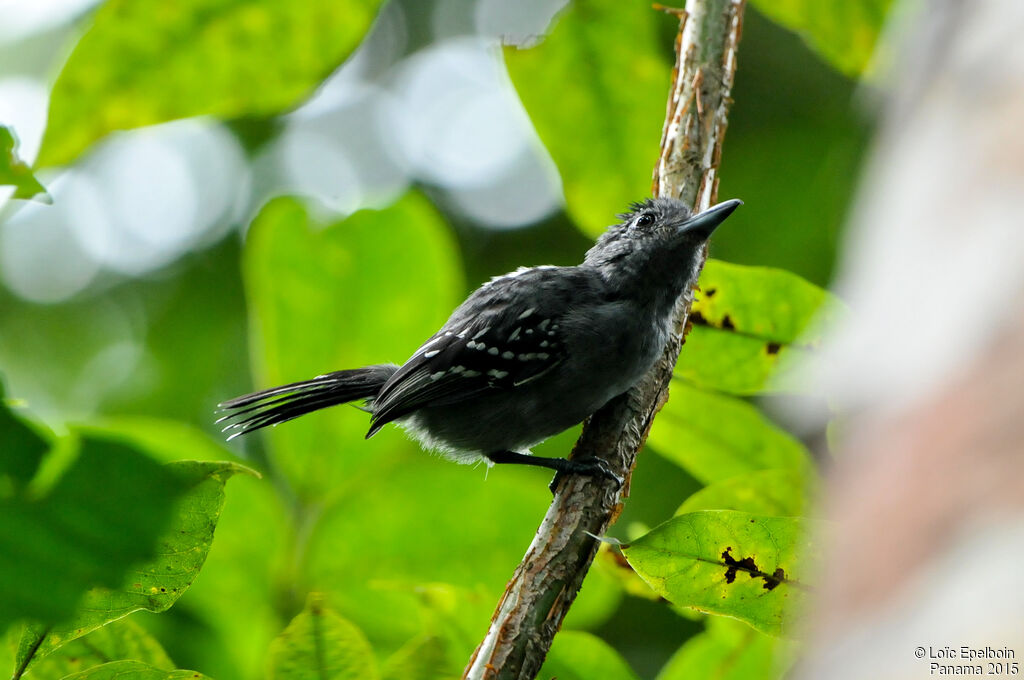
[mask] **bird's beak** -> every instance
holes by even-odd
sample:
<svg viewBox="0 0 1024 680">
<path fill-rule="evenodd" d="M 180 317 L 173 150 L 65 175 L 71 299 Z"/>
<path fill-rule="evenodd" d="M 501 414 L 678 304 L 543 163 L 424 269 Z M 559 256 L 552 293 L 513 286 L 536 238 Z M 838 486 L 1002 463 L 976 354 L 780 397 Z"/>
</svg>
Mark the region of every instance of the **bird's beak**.
<svg viewBox="0 0 1024 680">
<path fill-rule="evenodd" d="M 734 210 L 742 204 L 742 200 L 734 199 L 716 205 L 690 218 L 681 224 L 678 231 L 679 234 L 696 235 L 702 239 L 707 239 L 722 222 L 731 215 Z"/>
</svg>

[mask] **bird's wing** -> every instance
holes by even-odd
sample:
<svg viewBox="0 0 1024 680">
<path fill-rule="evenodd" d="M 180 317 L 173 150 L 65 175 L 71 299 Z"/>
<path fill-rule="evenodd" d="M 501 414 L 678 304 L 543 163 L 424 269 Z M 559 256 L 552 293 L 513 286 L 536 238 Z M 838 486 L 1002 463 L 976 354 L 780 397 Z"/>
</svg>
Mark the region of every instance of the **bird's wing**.
<svg viewBox="0 0 1024 680">
<path fill-rule="evenodd" d="M 371 436 L 385 424 L 423 407 L 455 403 L 499 389 L 515 389 L 544 375 L 566 359 L 560 319 L 588 286 L 574 284 L 573 268 L 549 267 L 522 270 L 493 280 L 479 289 L 457 309 L 442 329 L 415 352 L 384 386 L 373 403 L 372 425 L 367 437 Z"/>
</svg>

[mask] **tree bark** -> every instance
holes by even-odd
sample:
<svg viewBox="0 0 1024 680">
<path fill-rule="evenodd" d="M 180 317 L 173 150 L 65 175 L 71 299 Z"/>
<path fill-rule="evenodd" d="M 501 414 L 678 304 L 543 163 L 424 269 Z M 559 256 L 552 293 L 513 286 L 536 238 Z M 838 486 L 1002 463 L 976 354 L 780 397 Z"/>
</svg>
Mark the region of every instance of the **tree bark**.
<svg viewBox="0 0 1024 680">
<path fill-rule="evenodd" d="M 595 536 L 602 536 L 619 515 L 624 497 L 628 496 L 630 474 L 656 413 L 667 399 L 669 382 L 684 339 L 693 291 L 688 291 L 678 302 L 675 330 L 658 362 L 637 385 L 590 417 L 573 451 L 573 457 L 598 456 L 626 481 L 620 488 L 612 481 L 570 475 L 561 481 L 551 505 L 523 559 L 515 571 L 495 611 L 488 632 L 472 656 L 462 678 L 475 680 L 500 679 L 530 680 L 536 676 L 600 545 Z M 682 198 L 697 210 L 709 207 L 716 198 L 719 166 L 746 0 L 688 0 L 685 11 L 667 10 L 681 18 L 676 44 L 676 63 L 653 186 L 654 195 Z"/>
</svg>

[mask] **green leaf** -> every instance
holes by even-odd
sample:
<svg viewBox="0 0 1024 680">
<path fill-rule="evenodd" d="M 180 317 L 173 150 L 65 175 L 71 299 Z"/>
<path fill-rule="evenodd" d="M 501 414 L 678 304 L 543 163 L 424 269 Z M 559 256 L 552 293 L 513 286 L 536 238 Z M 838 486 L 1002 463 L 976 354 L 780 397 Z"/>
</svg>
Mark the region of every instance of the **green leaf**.
<svg viewBox="0 0 1024 680">
<path fill-rule="evenodd" d="M 77 157 L 87 146 L 108 133 L 191 116 L 210 115 L 225 119 L 272 116 L 292 108 L 309 95 L 358 45 L 376 13 L 380 0 L 312 0 L 304 2 L 277 2 L 273 0 L 180 0 L 171 11 L 160 0 L 108 0 L 96 13 L 91 25 L 72 53 L 53 87 L 48 124 L 37 164 L 45 166 L 65 164 Z"/>
<path fill-rule="evenodd" d="M 249 234 L 244 257 L 244 274 L 249 302 L 255 370 L 259 385 L 275 385 L 313 377 L 328 371 L 390 361 L 402 362 L 441 325 L 458 301 L 462 288 L 455 246 L 441 218 L 425 198 L 414 192 L 385 210 L 363 210 L 342 221 L 326 225 L 311 218 L 299 201 L 283 198 L 270 202 L 255 220 Z M 391 427 L 367 442 L 368 416 L 349 406 L 308 415 L 269 432 L 272 459 L 303 499 L 322 499 L 358 482 L 357 471 L 368 466 L 385 465 L 396 456 L 418 449 Z"/>
<path fill-rule="evenodd" d="M 36 663 L 25 676 L 27 680 L 58 680 L 68 675 L 116 660 L 133 660 L 143 662 L 164 670 L 173 670 L 175 666 L 162 647 L 148 632 L 128 617 L 102 627 L 83 637 L 73 641 Z"/>
<path fill-rule="evenodd" d="M 16 152 L 17 143 L 14 133 L 10 128 L 0 125 L 0 186 L 12 185 L 16 188 L 12 198 L 21 199 L 31 199 L 36 198 L 45 203 L 53 203 L 45 188 L 35 177 L 26 163 L 19 158 Z"/>
<path fill-rule="evenodd" d="M 800 609 L 809 591 L 806 575 L 814 573 L 811 564 L 816 555 L 809 535 L 813 529 L 811 521 L 798 518 L 769 517 L 727 510 L 693 512 L 672 518 L 623 548 L 624 555 L 636 571 L 654 590 L 674 604 L 742 620 L 758 630 L 773 635 L 790 634 L 793 630 L 791 613 Z"/>
<path fill-rule="evenodd" d="M 271 484 L 247 476 L 231 481 L 230 502 L 225 504 L 217 524 L 217 537 L 202 568 L 202 577 L 191 586 L 177 606 L 201 620 L 208 635 L 188 635 L 186 651 L 191 663 L 216 677 L 258 678 L 263 676 L 267 647 L 287 622 L 281 620 L 275 595 L 290 575 L 281 568 L 292 560 L 291 510 Z M 93 425 L 88 429 L 127 440 L 160 461 L 172 461 L 183 457 L 213 461 L 233 458 L 224 443 L 182 422 L 145 417 L 122 417 L 104 419 L 99 426 Z"/>
<path fill-rule="evenodd" d="M 841 311 L 841 303 L 825 290 L 788 271 L 773 268 L 741 265 L 710 259 L 706 262 L 699 281 L 699 291 L 691 308 L 691 319 L 713 327 L 779 344 L 817 345 L 821 339 L 821 329 L 828 326 Z M 808 336 L 808 331 L 813 329 L 818 331 Z"/>
<path fill-rule="evenodd" d="M 142 509 L 159 498 L 168 512 L 167 527 L 154 536 L 124 530 L 122 541 L 126 544 L 155 545 L 154 558 L 132 568 L 126 579 L 116 581 L 109 587 L 93 587 L 78 603 L 75 616 L 51 626 L 39 625 L 27 626 L 20 642 L 16 660 L 20 665 L 31 659 L 39 659 L 65 644 L 109 623 L 141 609 L 158 612 L 167 610 L 192 583 L 205 561 L 224 500 L 224 483 L 234 474 L 251 471 L 235 463 L 183 461 L 156 468 L 170 477 L 180 492 L 175 503 L 164 499 L 159 488 L 137 482 L 129 463 L 111 456 L 116 447 L 109 444 L 103 454 L 113 468 L 102 483 L 92 489 L 90 501 L 100 507 L 107 502 L 104 498 L 117 495 L 120 489 L 130 489 L 139 498 L 118 502 L 116 510 L 123 523 L 136 523 Z M 78 564 L 77 555 L 70 554 L 66 545 L 61 545 L 63 571 L 68 571 L 67 564 Z M 116 550 L 106 550 L 105 557 L 119 563 L 124 561 Z M 70 473 L 61 480 L 60 486 L 69 481 Z M 81 487 L 79 480 L 71 478 L 71 482 Z M 109 479 L 118 479 L 118 484 L 109 484 Z"/>
<path fill-rule="evenodd" d="M 672 21 L 643 1 L 594 0 L 572 3 L 558 19 L 554 29 L 541 45 L 527 50 L 508 48 L 505 53 L 509 74 L 532 121 L 561 173 L 569 213 L 582 229 L 593 237 L 603 232 L 613 215 L 626 209 L 628 204 L 650 194 L 652 171 L 658 156 L 666 97 L 670 84 L 671 43 L 659 39 L 659 22 Z"/>
<path fill-rule="evenodd" d="M 211 680 L 207 676 L 191 670 L 164 670 L 139 661 L 131 660 L 123 660 L 104 664 L 66 677 L 62 680 Z"/>
<path fill-rule="evenodd" d="M 676 514 L 684 514 L 700 510 L 734 510 L 769 516 L 803 516 L 810 507 L 810 485 L 814 477 L 794 470 L 780 470 L 772 469 L 757 471 L 713 483 L 694 493 L 681 505 Z"/>
<path fill-rule="evenodd" d="M 880 32 L 892 4 L 892 0 L 845 0 L 841 2 L 822 2 L 818 0 L 752 0 L 755 7 L 774 21 L 798 33 L 826 61 L 839 70 L 851 76 L 858 76 L 868 67 Z"/>
<path fill-rule="evenodd" d="M 389 657 L 382 667 L 381 676 L 384 680 L 453 680 L 460 677 L 468 657 L 453 658 L 451 646 L 444 638 L 436 635 L 422 635 L 416 637 Z"/>
<path fill-rule="evenodd" d="M 786 469 L 795 471 L 801 477 L 810 476 L 812 468 L 811 456 L 800 442 L 770 421 L 754 406 L 740 399 L 698 389 L 682 381 L 672 381 L 669 399 L 652 426 L 648 441 L 659 454 L 681 466 L 697 479 L 707 484 L 764 469 Z M 682 354 L 686 354 L 691 349 L 689 339 Z"/>
<path fill-rule="evenodd" d="M 556 636 L 543 666 L 538 674 L 538 678 L 558 678 L 558 680 L 592 680 L 596 678 L 603 680 L 637 680 L 637 676 L 618 652 L 601 639 L 592 634 L 578 631 L 562 631 Z"/>
<path fill-rule="evenodd" d="M 699 293 L 691 309 L 692 327 L 674 374 L 701 387 L 739 395 L 748 395 L 766 392 L 792 392 L 800 389 L 789 369 L 820 342 L 822 334 L 844 310 L 840 302 L 822 289 L 789 272 L 772 268 L 744 266 L 709 260 L 702 274 Z"/>
<path fill-rule="evenodd" d="M 0 384 L 0 499 L 18 492 L 33 478 L 50 444 L 34 428 L 17 416 L 5 402 L 2 382 Z"/>
<path fill-rule="evenodd" d="M 0 501 L 0 585 L 0 631 L 13 621 L 25 618 L 51 623 L 67 618 L 88 589 L 97 585 L 114 586 L 137 565 L 158 551 L 158 536 L 170 519 L 173 503 L 184 489 L 180 481 L 169 471 L 132 448 L 110 441 L 83 437 L 77 457 L 49 493 L 41 499 L 17 497 Z"/>
<path fill-rule="evenodd" d="M 378 677 L 376 662 L 369 644 L 361 631 L 354 625 L 326 607 L 320 595 L 312 594 L 306 607 L 271 644 L 268 654 L 267 678 L 274 680 L 373 680 Z"/>
<path fill-rule="evenodd" d="M 698 678 L 713 678 L 717 680 L 774 680 L 782 677 L 793 656 L 793 645 L 784 640 L 767 636 L 734 619 L 722 617 L 712 617 L 707 620 L 707 630 L 689 639 L 673 656 L 657 676 L 655 680 L 690 680 Z"/>
</svg>

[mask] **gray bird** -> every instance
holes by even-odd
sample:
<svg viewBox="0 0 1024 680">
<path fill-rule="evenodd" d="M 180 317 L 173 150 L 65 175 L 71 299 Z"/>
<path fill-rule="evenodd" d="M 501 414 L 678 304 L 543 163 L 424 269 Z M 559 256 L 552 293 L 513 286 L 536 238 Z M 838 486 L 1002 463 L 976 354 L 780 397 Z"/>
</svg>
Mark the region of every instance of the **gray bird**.
<svg viewBox="0 0 1024 680">
<path fill-rule="evenodd" d="M 517 463 L 551 468 L 558 472 L 615 477 L 601 460 L 534 457 L 528 448 L 582 421 L 640 380 L 661 354 L 670 333 L 676 300 L 696 282 L 700 251 L 716 227 L 742 203 L 730 199 L 694 216 L 683 202 L 663 197 L 634 203 L 586 254 L 581 265 L 524 267 L 483 284 L 454 311 L 446 323 L 402 365 L 382 364 L 345 370 L 235 398 L 220 405 L 229 439 L 330 406 L 361 400 L 372 417 L 367 439 L 390 421 L 400 425 L 421 444 L 459 462 Z"/>
</svg>

